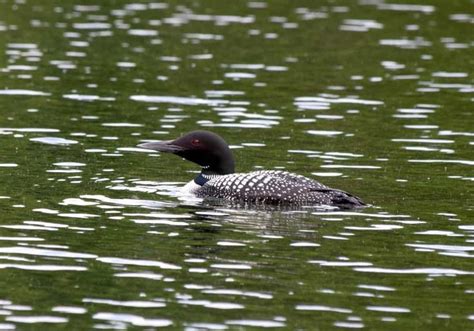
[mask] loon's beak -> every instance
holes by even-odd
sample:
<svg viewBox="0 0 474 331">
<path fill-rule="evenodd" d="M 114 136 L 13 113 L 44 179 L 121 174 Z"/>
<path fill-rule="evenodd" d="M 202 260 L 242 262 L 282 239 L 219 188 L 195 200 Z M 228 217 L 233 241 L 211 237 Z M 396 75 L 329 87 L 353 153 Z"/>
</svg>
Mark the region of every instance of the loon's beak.
<svg viewBox="0 0 474 331">
<path fill-rule="evenodd" d="M 154 151 L 164 152 L 175 153 L 183 150 L 183 147 L 182 147 L 173 143 L 175 142 L 170 140 L 171 141 L 150 142 L 144 143 L 137 145 L 137 147 L 145 149 L 156 150 Z"/>
</svg>

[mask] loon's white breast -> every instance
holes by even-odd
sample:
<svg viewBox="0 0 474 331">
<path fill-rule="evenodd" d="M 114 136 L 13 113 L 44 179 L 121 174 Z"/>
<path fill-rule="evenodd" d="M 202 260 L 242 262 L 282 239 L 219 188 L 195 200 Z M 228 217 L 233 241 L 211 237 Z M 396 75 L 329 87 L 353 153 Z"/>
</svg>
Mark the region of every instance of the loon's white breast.
<svg viewBox="0 0 474 331">
<path fill-rule="evenodd" d="M 202 188 L 202 186 L 197 184 L 194 180 L 191 180 L 191 181 L 181 188 L 180 191 L 181 195 L 187 196 L 188 195 L 193 195 L 195 196 L 197 194 L 198 190 Z"/>
</svg>

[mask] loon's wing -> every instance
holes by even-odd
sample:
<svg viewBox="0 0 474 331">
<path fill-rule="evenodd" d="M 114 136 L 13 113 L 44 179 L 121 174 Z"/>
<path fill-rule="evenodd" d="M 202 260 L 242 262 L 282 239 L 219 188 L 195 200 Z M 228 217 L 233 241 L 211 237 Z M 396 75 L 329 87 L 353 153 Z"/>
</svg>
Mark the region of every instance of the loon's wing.
<svg viewBox="0 0 474 331">
<path fill-rule="evenodd" d="M 202 186 L 197 195 L 201 197 L 210 197 L 247 202 L 257 202 L 273 204 L 321 204 L 334 205 L 342 207 L 358 205 L 364 205 L 359 199 L 343 191 L 332 189 L 312 179 L 292 173 L 284 171 L 259 171 L 243 174 L 233 174 L 215 177 Z"/>
<path fill-rule="evenodd" d="M 278 177 L 291 180 L 298 184 L 297 186 L 303 185 L 304 189 L 302 193 L 299 187 L 296 189 L 301 192 L 304 202 L 315 202 L 323 204 L 335 205 L 341 208 L 352 208 L 355 206 L 365 206 L 366 204 L 359 198 L 345 191 L 331 188 L 315 180 L 297 174 L 286 172 L 282 172 L 277 174 Z"/>
<path fill-rule="evenodd" d="M 298 174 L 292 173 L 286 171 L 276 170 L 271 170 L 267 171 L 257 171 L 254 173 L 262 173 L 266 175 L 271 177 L 278 182 L 286 182 L 291 183 L 295 185 L 305 187 L 310 190 L 324 189 L 328 189 L 329 187 L 317 181 Z"/>
</svg>

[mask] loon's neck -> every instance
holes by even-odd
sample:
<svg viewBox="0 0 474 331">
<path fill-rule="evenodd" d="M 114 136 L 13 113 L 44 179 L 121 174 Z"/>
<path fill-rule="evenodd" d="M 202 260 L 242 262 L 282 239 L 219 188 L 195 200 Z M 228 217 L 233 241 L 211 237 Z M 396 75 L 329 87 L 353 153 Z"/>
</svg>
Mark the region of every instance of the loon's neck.
<svg viewBox="0 0 474 331">
<path fill-rule="evenodd" d="M 207 156 L 200 165 L 201 165 L 202 169 L 201 173 L 206 176 L 220 175 L 224 175 L 231 174 L 235 172 L 235 163 L 234 158 L 232 154 L 228 148 L 227 150 L 221 151 L 217 154 L 212 156 Z"/>
</svg>

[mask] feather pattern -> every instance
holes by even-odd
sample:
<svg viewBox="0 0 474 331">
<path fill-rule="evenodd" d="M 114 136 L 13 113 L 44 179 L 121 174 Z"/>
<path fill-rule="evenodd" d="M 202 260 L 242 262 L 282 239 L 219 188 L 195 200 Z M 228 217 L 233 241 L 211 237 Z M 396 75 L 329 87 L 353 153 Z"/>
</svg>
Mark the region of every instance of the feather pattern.
<svg viewBox="0 0 474 331">
<path fill-rule="evenodd" d="M 265 170 L 246 173 L 237 173 L 226 175 L 204 175 L 208 181 L 200 187 L 196 187 L 193 192 L 197 197 L 223 199 L 237 202 L 254 203 L 261 203 L 278 205 L 295 204 L 305 205 L 303 204 L 335 205 L 339 207 L 358 205 L 363 205 L 362 201 L 346 192 L 330 188 L 312 179 L 296 174 L 284 171 L 274 170 Z"/>
</svg>

